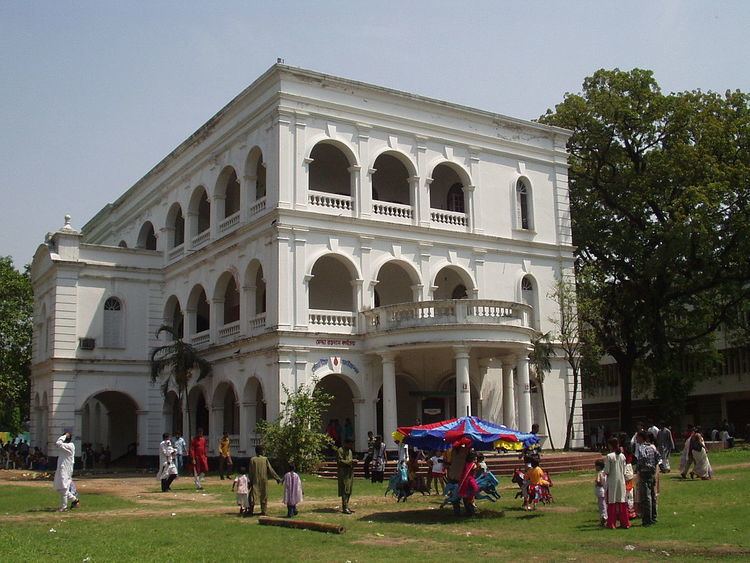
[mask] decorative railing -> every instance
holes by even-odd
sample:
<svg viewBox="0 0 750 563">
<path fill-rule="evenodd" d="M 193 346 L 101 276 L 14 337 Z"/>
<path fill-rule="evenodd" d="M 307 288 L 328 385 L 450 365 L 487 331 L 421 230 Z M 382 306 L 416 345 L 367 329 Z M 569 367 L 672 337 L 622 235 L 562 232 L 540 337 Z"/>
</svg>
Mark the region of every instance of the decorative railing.
<svg viewBox="0 0 750 563">
<path fill-rule="evenodd" d="M 257 332 L 265 328 L 266 317 L 266 313 L 261 313 L 250 319 L 249 318 L 248 325 L 251 333 Z"/>
<path fill-rule="evenodd" d="M 309 314 L 309 325 L 314 330 L 347 334 L 355 332 L 356 328 L 356 316 L 350 311 L 318 310 L 310 309 Z"/>
<path fill-rule="evenodd" d="M 184 244 L 181 244 L 169 250 L 167 254 L 168 261 L 171 262 L 181 257 L 184 253 Z"/>
<path fill-rule="evenodd" d="M 201 332 L 194 335 L 191 340 L 193 345 L 198 346 L 210 343 L 210 330 L 205 331 Z"/>
<path fill-rule="evenodd" d="M 202 232 L 198 234 L 191 239 L 193 248 L 197 248 L 201 246 L 207 242 L 210 238 L 211 232 L 210 234 L 210 229 L 207 229 Z"/>
<path fill-rule="evenodd" d="M 223 339 L 238 335 L 240 332 L 240 321 L 235 321 L 225 325 L 219 329 L 218 333 L 219 337 Z"/>
<path fill-rule="evenodd" d="M 391 218 L 404 219 L 412 219 L 413 215 L 413 208 L 409 205 L 379 201 L 375 200 L 373 203 L 373 214 Z"/>
<path fill-rule="evenodd" d="M 364 331 L 370 333 L 419 327 L 426 327 L 438 325 L 455 325 L 478 324 L 503 325 L 530 327 L 532 308 L 525 304 L 504 301 L 464 299 L 466 300 L 445 300 L 404 303 L 380 307 L 363 312 L 366 321 Z"/>
<path fill-rule="evenodd" d="M 467 214 L 463 213 L 436 209 L 430 209 L 431 222 L 435 223 L 456 226 L 467 226 L 468 224 Z"/>
<path fill-rule="evenodd" d="M 315 191 L 309 191 L 309 201 L 310 205 L 327 209 L 333 211 L 351 211 L 353 207 L 353 198 L 349 196 Z"/>
<path fill-rule="evenodd" d="M 219 225 L 219 232 L 224 233 L 234 228 L 239 225 L 240 219 L 240 213 L 239 211 L 225 218 Z"/>
<path fill-rule="evenodd" d="M 251 217 L 263 211 L 266 207 L 266 198 L 265 196 L 255 201 L 250 207 L 248 215 Z"/>
<path fill-rule="evenodd" d="M 231 451 L 236 452 L 238 451 L 240 443 L 240 435 L 238 434 L 231 434 L 229 435 L 230 445 Z"/>
</svg>

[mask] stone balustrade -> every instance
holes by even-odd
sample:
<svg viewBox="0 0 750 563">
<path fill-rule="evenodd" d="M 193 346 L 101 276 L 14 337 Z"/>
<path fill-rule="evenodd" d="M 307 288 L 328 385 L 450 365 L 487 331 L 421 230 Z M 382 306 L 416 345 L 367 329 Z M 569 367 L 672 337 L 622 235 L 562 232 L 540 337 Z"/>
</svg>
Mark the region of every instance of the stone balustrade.
<svg viewBox="0 0 750 563">
<path fill-rule="evenodd" d="M 328 211 L 344 211 L 351 212 L 353 208 L 353 198 L 349 196 L 324 192 L 310 191 L 309 194 L 309 202 L 311 206 L 318 208 L 322 208 Z"/>
<path fill-rule="evenodd" d="M 431 222 L 437 224 L 437 226 L 459 226 L 466 227 L 468 224 L 467 214 L 465 213 L 444 210 L 436 209 L 431 209 L 430 212 Z"/>
<path fill-rule="evenodd" d="M 363 312 L 365 320 L 364 333 L 373 333 L 410 328 L 440 325 L 457 325 L 476 324 L 507 325 L 523 327 L 530 327 L 532 310 L 530 306 L 520 303 L 483 299 L 466 299 L 464 300 L 445 300 L 404 303 L 380 307 Z"/>
</svg>

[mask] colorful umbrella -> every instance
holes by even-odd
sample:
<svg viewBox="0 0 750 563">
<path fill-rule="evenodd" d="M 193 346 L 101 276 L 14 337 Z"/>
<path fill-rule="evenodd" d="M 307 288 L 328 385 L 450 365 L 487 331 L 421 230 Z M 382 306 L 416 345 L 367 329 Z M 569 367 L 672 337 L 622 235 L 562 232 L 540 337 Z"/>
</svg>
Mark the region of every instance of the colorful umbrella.
<svg viewBox="0 0 750 563">
<path fill-rule="evenodd" d="M 451 419 L 431 424 L 415 426 L 399 427 L 393 434 L 394 439 L 398 441 L 404 440 L 408 444 L 421 449 L 430 450 L 448 450 L 453 443 L 463 438 L 471 440 L 473 448 L 479 450 L 491 450 L 498 446 L 507 449 L 519 449 L 537 444 L 540 440 L 536 435 L 522 432 L 472 416 Z"/>
</svg>

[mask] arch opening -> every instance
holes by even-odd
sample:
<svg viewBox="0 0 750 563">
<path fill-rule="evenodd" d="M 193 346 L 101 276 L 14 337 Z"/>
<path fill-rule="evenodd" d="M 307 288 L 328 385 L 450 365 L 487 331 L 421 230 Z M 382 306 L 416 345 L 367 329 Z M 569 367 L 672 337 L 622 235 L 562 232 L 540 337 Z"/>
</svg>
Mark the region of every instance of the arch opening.
<svg viewBox="0 0 750 563">
<path fill-rule="evenodd" d="M 123 392 L 115 391 L 102 391 L 88 398 L 82 406 L 82 431 L 81 436 L 82 444 L 90 444 L 99 460 L 107 465 L 111 462 L 126 466 L 136 465 L 137 446 L 138 442 L 137 419 L 138 406 L 132 398 Z"/>
<path fill-rule="evenodd" d="M 430 184 L 430 204 L 431 208 L 464 213 L 466 208 L 465 203 L 464 184 L 461 178 L 454 168 L 446 163 L 443 163 L 436 166 L 432 173 L 432 181 Z"/>
<path fill-rule="evenodd" d="M 438 289 L 434 289 L 433 300 L 458 299 L 466 299 L 470 297 L 470 293 L 473 289 L 473 285 L 469 276 L 462 269 L 452 266 L 446 266 L 440 270 L 436 276 L 434 286 Z"/>
<path fill-rule="evenodd" d="M 174 203 L 170 209 L 167 216 L 167 227 L 171 232 L 170 248 L 175 248 L 183 244 L 185 240 L 185 221 L 181 207 L 178 203 Z"/>
<path fill-rule="evenodd" d="M 203 430 L 204 436 L 209 436 L 210 429 L 209 418 L 209 409 L 202 386 L 198 385 L 189 390 L 188 397 L 188 404 L 190 412 L 190 434 L 194 436 L 199 428 Z"/>
<path fill-rule="evenodd" d="M 312 161 L 309 166 L 309 189 L 315 191 L 348 196 L 352 196 L 350 168 L 352 164 L 342 150 L 333 144 L 325 141 L 314 145 L 310 155 Z"/>
<path fill-rule="evenodd" d="M 323 417 L 322 423 L 324 427 L 320 429 L 325 431 L 334 441 L 337 446 L 341 445 L 345 439 L 349 438 L 354 441 L 355 431 L 354 427 L 355 419 L 354 401 L 355 395 L 345 378 L 335 374 L 329 374 L 320 379 L 316 384 L 314 389 L 322 391 L 331 396 L 332 401 Z"/>
<path fill-rule="evenodd" d="M 157 250 L 157 239 L 153 225 L 150 221 L 146 221 L 141 227 L 137 241 L 137 248 L 151 250 Z"/>
<path fill-rule="evenodd" d="M 194 237 L 210 229 L 211 221 L 210 215 L 211 211 L 210 203 L 207 192 L 203 186 L 199 186 L 193 193 L 190 203 L 188 212 L 191 218 L 190 231 L 190 235 Z"/>
<path fill-rule="evenodd" d="M 349 269 L 342 260 L 333 255 L 326 255 L 317 260 L 312 269 L 312 278 L 309 283 L 309 309 L 344 311 L 354 312 L 354 290 L 353 285 L 354 277 Z"/>
<path fill-rule="evenodd" d="M 413 302 L 415 290 L 413 288 L 417 282 L 403 265 L 396 261 L 389 261 L 380 268 L 377 278 L 378 283 L 375 288 L 374 301 L 374 307 L 385 306 L 400 303 Z"/>
<path fill-rule="evenodd" d="M 376 170 L 372 176 L 372 196 L 373 200 L 377 200 L 406 205 L 411 205 L 411 199 L 409 179 L 410 175 L 408 169 L 400 159 L 388 153 L 383 153 L 376 158 L 373 168 Z"/>
</svg>

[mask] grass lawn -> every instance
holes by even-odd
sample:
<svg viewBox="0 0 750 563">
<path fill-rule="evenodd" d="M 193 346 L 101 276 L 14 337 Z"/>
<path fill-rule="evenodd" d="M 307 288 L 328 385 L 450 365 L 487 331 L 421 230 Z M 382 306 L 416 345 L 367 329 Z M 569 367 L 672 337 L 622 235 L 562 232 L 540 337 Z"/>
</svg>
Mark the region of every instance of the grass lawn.
<svg viewBox="0 0 750 563">
<path fill-rule="evenodd" d="M 750 449 L 715 453 L 710 457 L 717 474 L 713 481 L 682 481 L 673 473 L 662 478 L 658 525 L 643 529 L 637 519 L 630 530 L 601 530 L 592 489 L 593 472 L 553 475 L 555 503 L 531 513 L 523 512 L 506 477 L 501 480 L 503 497 L 498 503 L 480 502 L 480 516 L 471 519 L 454 517 L 448 509 L 439 510 L 439 498 L 418 496 L 403 504 L 383 495 L 384 487 L 356 480 L 352 506 L 357 512 L 350 517 L 337 513 L 336 482 L 305 475 L 305 502 L 299 507 L 302 519 L 344 524 L 347 530 L 342 536 L 258 525 L 256 518 L 237 518 L 230 482 L 211 477 L 203 494 L 194 491 L 188 478 L 176 481 L 173 494 L 160 494 L 155 479 L 139 478 L 94 479 L 77 481 L 82 495 L 82 509 L 64 514 L 49 512 L 57 500 L 49 482 L 0 485 L 0 540 L 2 561 L 25 561 L 51 557 L 58 561 L 225 561 L 248 560 L 286 561 L 358 561 L 435 559 L 442 556 L 486 560 L 524 559 L 553 560 L 697 560 L 734 558 L 741 561 L 750 558 Z M 286 512 L 280 501 L 281 487 L 270 483 L 270 515 L 280 516 Z"/>
</svg>

